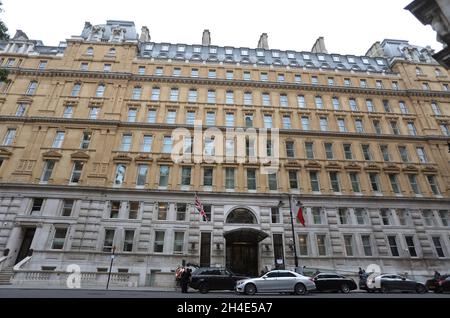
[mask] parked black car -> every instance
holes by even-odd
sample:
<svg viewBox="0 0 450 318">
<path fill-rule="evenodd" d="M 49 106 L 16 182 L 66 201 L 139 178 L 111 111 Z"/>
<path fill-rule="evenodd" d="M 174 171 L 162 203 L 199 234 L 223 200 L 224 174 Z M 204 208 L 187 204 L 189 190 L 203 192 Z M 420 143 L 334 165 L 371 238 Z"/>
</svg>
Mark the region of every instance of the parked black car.
<svg viewBox="0 0 450 318">
<path fill-rule="evenodd" d="M 207 293 L 211 290 L 229 290 L 231 291 L 235 289 L 236 281 L 249 278 L 244 276 L 239 276 L 233 273 L 229 270 L 224 268 L 207 267 L 203 267 L 195 270 L 192 274 L 191 281 L 189 285 L 192 288 L 198 290 L 202 293 Z"/>
<path fill-rule="evenodd" d="M 336 292 L 340 291 L 344 293 L 348 293 L 352 290 L 357 290 L 357 285 L 355 281 L 342 275 L 331 273 L 320 273 L 313 277 L 313 280 L 316 286 L 316 290 L 321 292 L 326 291 L 332 291 Z"/>
<path fill-rule="evenodd" d="M 444 291 L 444 286 L 441 286 L 446 279 L 450 277 L 450 275 L 446 274 L 447 275 L 441 275 L 438 279 L 434 278 L 427 280 L 425 284 L 428 290 L 436 292 Z"/>
</svg>

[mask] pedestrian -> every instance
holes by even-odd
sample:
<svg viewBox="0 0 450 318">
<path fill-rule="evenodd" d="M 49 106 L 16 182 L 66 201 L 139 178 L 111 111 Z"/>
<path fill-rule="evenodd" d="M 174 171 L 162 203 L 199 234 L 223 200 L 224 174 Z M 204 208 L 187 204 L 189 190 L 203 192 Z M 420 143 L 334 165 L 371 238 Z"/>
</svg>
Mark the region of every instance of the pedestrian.
<svg viewBox="0 0 450 318">
<path fill-rule="evenodd" d="M 364 273 L 363 269 L 360 267 L 359 266 L 358 275 L 360 276 Z"/>
<path fill-rule="evenodd" d="M 178 266 L 175 272 L 175 278 L 176 282 L 175 291 L 177 291 L 180 286 L 181 288 L 181 281 L 182 275 L 185 269 L 183 266 Z"/>
<path fill-rule="evenodd" d="M 181 277 L 181 287 L 182 293 L 188 293 L 188 286 L 190 281 L 191 275 L 191 270 L 192 269 L 188 268 L 184 270 Z"/>
<path fill-rule="evenodd" d="M 437 280 L 440 278 L 441 274 L 437 271 L 435 271 L 434 274 L 434 279 Z"/>
</svg>

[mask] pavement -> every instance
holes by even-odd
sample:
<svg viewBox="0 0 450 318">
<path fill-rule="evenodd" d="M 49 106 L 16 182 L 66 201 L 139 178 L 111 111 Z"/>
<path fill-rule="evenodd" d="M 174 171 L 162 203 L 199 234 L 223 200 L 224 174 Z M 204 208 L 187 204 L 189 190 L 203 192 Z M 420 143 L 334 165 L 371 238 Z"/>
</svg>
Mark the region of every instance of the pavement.
<svg viewBox="0 0 450 318">
<path fill-rule="evenodd" d="M 362 298 L 367 299 L 406 298 L 435 299 L 450 298 L 450 293 L 444 294 L 427 293 L 423 294 L 407 293 L 387 293 L 389 294 L 374 293 L 370 294 L 363 291 L 353 291 L 348 294 L 336 293 L 310 293 L 305 296 L 299 296 L 283 294 L 260 294 L 253 296 L 240 295 L 230 291 L 223 291 L 211 292 L 207 294 L 202 294 L 194 290 L 190 290 L 188 294 L 183 294 L 179 291 L 174 291 L 174 288 L 168 289 L 146 287 L 138 288 L 112 288 L 108 290 L 96 288 L 80 289 L 63 289 L 41 288 L 26 286 L 21 287 L 9 285 L 10 286 L 0 286 L 0 298 L 92 298 L 190 298 L 240 298 L 244 299 L 249 298 L 292 298 L 305 297 L 309 299 L 332 298 Z"/>
</svg>

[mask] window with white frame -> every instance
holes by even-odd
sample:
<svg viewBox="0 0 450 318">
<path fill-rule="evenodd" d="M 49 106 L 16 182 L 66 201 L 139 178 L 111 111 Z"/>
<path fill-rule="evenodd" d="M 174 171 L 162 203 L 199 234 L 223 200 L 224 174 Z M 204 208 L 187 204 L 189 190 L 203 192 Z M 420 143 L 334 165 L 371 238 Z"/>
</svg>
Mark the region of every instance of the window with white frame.
<svg viewBox="0 0 450 318">
<path fill-rule="evenodd" d="M 75 161 L 73 165 L 72 174 L 71 173 L 70 183 L 71 183 L 75 184 L 80 182 L 82 171 L 84 166 L 84 162 L 82 161 Z"/>
<path fill-rule="evenodd" d="M 62 250 L 64 247 L 64 245 L 67 234 L 68 229 L 66 227 L 64 228 L 56 228 L 55 230 L 51 248 L 53 249 L 57 249 Z"/>
<path fill-rule="evenodd" d="M 152 88 L 151 101 L 159 101 L 160 97 L 160 88 L 158 87 L 154 87 Z"/>
<path fill-rule="evenodd" d="M 166 187 L 168 186 L 170 170 L 170 167 L 165 165 L 161 165 L 160 167 L 159 184 L 160 187 Z"/>
<path fill-rule="evenodd" d="M 147 122 L 150 123 L 156 123 L 156 110 L 154 109 L 148 109 L 147 114 Z"/>
<path fill-rule="evenodd" d="M 7 131 L 3 140 L 3 146 L 9 146 L 13 144 L 15 137 L 16 133 L 16 129 L 10 128 L 6 130 Z"/>
<path fill-rule="evenodd" d="M 123 134 L 122 137 L 120 149 L 120 151 L 126 152 L 130 151 L 132 142 L 132 135 L 130 134 Z"/>
<path fill-rule="evenodd" d="M 42 174 L 40 182 L 48 182 L 50 179 L 54 169 L 55 163 L 56 163 L 55 160 L 45 160 L 44 165 L 43 173 Z"/>
<path fill-rule="evenodd" d="M 162 253 L 164 250 L 164 242 L 165 232 L 163 231 L 155 231 L 154 251 L 156 253 Z"/>
</svg>

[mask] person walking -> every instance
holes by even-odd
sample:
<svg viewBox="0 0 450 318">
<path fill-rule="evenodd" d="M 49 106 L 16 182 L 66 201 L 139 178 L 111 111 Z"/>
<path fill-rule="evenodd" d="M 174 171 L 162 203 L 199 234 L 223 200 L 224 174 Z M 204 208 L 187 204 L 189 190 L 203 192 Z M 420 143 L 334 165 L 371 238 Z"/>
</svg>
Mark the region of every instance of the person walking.
<svg viewBox="0 0 450 318">
<path fill-rule="evenodd" d="M 192 269 L 188 268 L 184 270 L 181 277 L 181 287 L 182 293 L 188 293 L 188 285 L 190 281 L 191 275 L 191 270 Z"/>
</svg>

